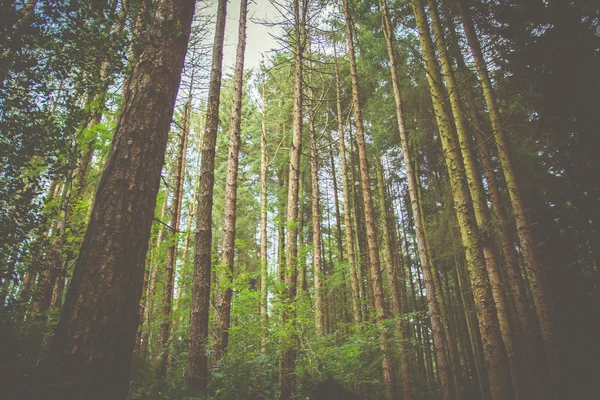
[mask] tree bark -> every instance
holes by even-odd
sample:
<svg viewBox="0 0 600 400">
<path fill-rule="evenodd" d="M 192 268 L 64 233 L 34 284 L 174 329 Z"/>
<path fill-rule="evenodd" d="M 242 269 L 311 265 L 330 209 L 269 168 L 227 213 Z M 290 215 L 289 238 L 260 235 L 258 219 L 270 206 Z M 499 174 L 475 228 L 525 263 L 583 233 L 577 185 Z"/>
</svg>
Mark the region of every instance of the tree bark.
<svg viewBox="0 0 600 400">
<path fill-rule="evenodd" d="M 133 71 L 105 169 L 97 193 L 91 218 L 74 271 L 71 283 L 45 366 L 45 396 L 49 398 L 76 399 L 125 398 L 128 392 L 131 363 L 139 317 L 139 307 L 147 248 L 167 142 L 169 128 L 189 37 L 195 2 L 190 0 L 159 0 L 156 5 L 155 21 L 149 33 L 151 45 L 144 52 Z"/>
<path fill-rule="evenodd" d="M 418 252 L 425 278 L 425 283 L 427 287 L 427 297 L 428 305 L 431 316 L 432 330 L 435 338 L 436 350 L 440 381 L 445 400 L 453 397 L 450 366 L 446 356 L 446 339 L 443 334 L 443 327 L 438 302 L 434 285 L 431 265 L 428 253 L 423 225 L 418 193 L 418 187 L 409 146 L 407 129 L 405 125 L 401 92 L 398 79 L 398 70 L 393 40 L 393 33 L 390 23 L 389 11 L 385 0 L 380 0 L 380 6 L 382 14 L 382 22 L 390 63 L 390 69 L 396 107 L 396 112 L 406 171 L 407 180 L 417 239 Z"/>
<path fill-rule="evenodd" d="M 219 280 L 219 289 L 216 306 L 218 317 L 216 332 L 215 352 L 214 356 L 216 362 L 223 356 L 228 344 L 228 330 L 230 326 L 230 320 L 234 266 L 236 215 L 238 162 L 241 134 L 241 120 L 243 89 L 244 57 L 246 41 L 247 0 L 241 0 L 240 7 L 238 42 L 234 80 L 234 90 L 231 114 L 231 127 L 227 170 L 225 194 L 223 234 L 221 268 L 226 268 Z"/>
<path fill-rule="evenodd" d="M 512 381 L 516 399 L 523 399 L 525 395 L 522 380 L 522 373 L 519 367 L 519 362 L 513 339 L 514 334 L 510 321 L 506 299 L 504 279 L 498 266 L 490 232 L 491 222 L 482 183 L 471 148 L 470 139 L 458 89 L 451 62 L 446 45 L 445 37 L 436 6 L 433 0 L 427 0 L 434 33 L 436 37 L 436 43 L 449 96 L 450 103 L 462 156 L 464 161 L 465 171 L 477 223 L 481 237 L 480 242 L 483 252 L 484 259 L 489 278 L 502 337 L 507 354 Z"/>
<path fill-rule="evenodd" d="M 442 84 L 442 78 L 435 56 L 424 7 L 422 0 L 412 0 L 413 9 L 416 18 L 420 41 L 425 58 L 427 73 L 432 99 L 450 181 L 454 204 L 466 257 L 469 272 L 475 298 L 475 302 L 484 349 L 492 399 L 501 399 L 512 398 L 511 383 L 506 354 L 484 261 L 482 255 L 479 240 L 479 230 L 473 214 L 472 203 L 466 178 L 464 166 L 455 134 L 452 129 L 450 118 L 442 103 L 445 96 Z"/>
<path fill-rule="evenodd" d="M 184 106 L 181 129 L 179 135 L 178 152 L 175 170 L 176 171 L 175 180 L 174 193 L 171 210 L 169 246 L 167 252 L 167 260 L 165 274 L 163 298 L 163 307 L 161 319 L 159 344 L 160 346 L 160 359 L 156 377 L 158 386 L 162 386 L 164 378 L 166 377 L 168 362 L 169 343 L 171 338 L 173 294 L 175 279 L 175 269 L 177 258 L 179 239 L 179 230 L 180 224 L 186 161 L 186 154 L 188 138 L 190 111 L 191 104 L 188 100 Z"/>
<path fill-rule="evenodd" d="M 334 43 L 335 70 L 336 92 L 336 105 L 340 153 L 342 182 L 344 198 L 344 220 L 346 235 L 346 244 L 348 251 L 348 257 L 349 269 L 352 297 L 353 321 L 357 326 L 362 322 L 361 312 L 359 282 L 357 274 L 357 264 L 354 242 L 355 238 L 352 219 L 351 193 L 347 163 L 345 143 L 345 135 L 343 123 L 343 119 L 341 99 L 341 85 L 338 67 L 336 48 Z"/>
<path fill-rule="evenodd" d="M 312 256 L 314 272 L 313 273 L 315 318 L 315 327 L 317 335 L 321 335 L 325 332 L 326 320 L 323 287 L 324 273 L 322 249 L 319 187 L 319 157 L 316 128 L 315 123 L 316 113 L 322 100 L 321 98 L 316 104 L 311 104 L 309 111 L 310 150 L 311 152 L 311 217 L 312 239 Z M 312 89 L 309 89 L 309 94 L 312 102 L 314 102 L 314 93 Z"/>
<path fill-rule="evenodd" d="M 519 239 L 524 259 L 527 265 L 528 279 L 538 321 L 540 326 L 552 377 L 553 386 L 556 390 L 560 385 L 560 356 L 557 345 L 557 337 L 551 311 L 551 305 L 544 278 L 543 268 L 538 259 L 531 229 L 531 224 L 514 167 L 508 137 L 502 126 L 502 122 L 498 106 L 487 68 L 470 14 L 463 0 L 458 1 L 459 11 L 465 33 L 478 73 L 490 119 L 500 162 L 508 190 L 514 214 Z M 560 393 L 555 390 L 556 396 Z"/>
<path fill-rule="evenodd" d="M 285 185 L 286 167 L 282 167 L 278 172 L 278 205 L 277 209 L 278 215 L 277 214 L 278 222 L 278 257 L 277 272 L 279 283 L 284 285 L 285 279 L 285 258 L 286 245 L 285 234 L 286 230 L 285 225 L 285 211 L 286 207 L 285 190 Z"/>
<path fill-rule="evenodd" d="M 227 7 L 227 0 L 219 0 L 213 48 L 213 54 L 205 130 L 203 139 L 202 158 L 198 194 L 198 203 L 196 211 L 196 221 L 194 271 L 191 309 L 188 360 L 188 368 L 186 380 L 188 388 L 202 391 L 206 391 L 209 378 L 207 350 L 211 277 L 212 221 L 212 213 L 214 182 L 214 170 L 216 139 L 219 121 L 219 110 L 221 86 L 224 37 Z"/>
<path fill-rule="evenodd" d="M 532 311 L 530 307 L 524 280 L 518 263 L 516 251 L 509 232 L 509 220 L 504 209 L 497 178 L 493 164 L 487 136 L 481 120 L 478 113 L 476 104 L 471 90 L 467 89 L 464 94 L 477 146 L 479 156 L 489 192 L 491 206 L 495 219 L 494 226 L 497 230 L 498 235 L 506 268 L 510 291 L 513 298 L 519 323 L 519 337 L 526 350 L 529 360 L 533 360 L 533 353 L 535 331 Z M 466 77 L 468 72 L 457 43 L 453 45 L 458 49 L 456 59 L 459 72 Z M 534 364 L 530 369 L 530 378 L 536 376 Z"/>
<path fill-rule="evenodd" d="M 296 389 L 296 379 L 295 375 L 296 359 L 297 335 L 295 331 L 294 321 L 296 317 L 295 304 L 297 289 L 297 262 L 298 250 L 297 243 L 298 229 L 297 225 L 298 213 L 300 167 L 300 160 L 302 145 L 302 134 L 303 120 L 302 116 L 303 94 L 303 71 L 304 53 L 307 37 L 306 29 L 308 6 L 308 0 L 293 0 L 294 17 L 294 28 L 295 41 L 293 45 L 294 49 L 294 85 L 293 126 L 292 141 L 289 152 L 289 162 L 287 208 L 287 231 L 285 261 L 285 286 L 283 299 L 284 305 L 283 321 L 285 330 L 282 347 L 280 374 L 280 399 L 290 399 Z"/>
<path fill-rule="evenodd" d="M 369 260 L 369 267 L 374 300 L 378 322 L 382 325 L 387 316 L 382 281 L 373 207 L 373 203 L 368 171 L 367 158 L 362 116 L 362 111 L 360 101 L 358 76 L 355 57 L 352 19 L 351 19 L 348 0 L 343 0 L 343 5 L 346 22 L 346 30 L 352 82 L 352 95 L 357 133 L 357 137 L 362 194 L 367 234 L 367 249 Z M 382 328 L 380 347 L 383 354 L 382 367 L 383 378 L 386 389 L 386 398 L 391 399 L 395 398 L 394 374 L 387 341 L 389 334 Z"/>
<path fill-rule="evenodd" d="M 267 187 L 268 171 L 267 148 L 267 129 L 266 125 L 267 119 L 267 108 L 266 87 L 264 77 L 264 71 L 263 69 L 262 82 L 262 110 L 261 133 L 261 164 L 260 169 L 261 191 L 261 228 L 260 249 L 261 271 L 261 292 L 260 311 L 262 319 L 266 324 L 268 318 L 268 252 L 267 221 L 268 197 Z M 265 340 L 266 338 L 266 328 L 265 330 Z"/>
</svg>

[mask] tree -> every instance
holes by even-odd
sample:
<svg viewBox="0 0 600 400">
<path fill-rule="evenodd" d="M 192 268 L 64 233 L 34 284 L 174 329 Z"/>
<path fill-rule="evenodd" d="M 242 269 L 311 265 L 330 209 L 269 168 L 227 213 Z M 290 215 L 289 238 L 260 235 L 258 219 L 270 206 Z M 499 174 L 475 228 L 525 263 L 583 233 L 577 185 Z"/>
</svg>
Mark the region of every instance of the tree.
<svg viewBox="0 0 600 400">
<path fill-rule="evenodd" d="M 437 122 L 452 190 L 455 211 L 458 221 L 474 295 L 480 331 L 484 345 L 484 351 L 490 384 L 492 399 L 507 398 L 506 388 L 510 386 L 507 358 L 491 293 L 491 288 L 483 260 L 479 239 L 479 231 L 473 213 L 472 202 L 467 183 L 464 166 L 455 132 L 452 130 L 451 121 L 443 102 L 445 95 L 440 71 L 437 62 L 422 0 L 413 0 L 412 4 L 419 32 L 420 43 L 424 54 L 428 79 Z"/>
<path fill-rule="evenodd" d="M 285 286 L 283 299 L 284 305 L 283 321 L 286 331 L 282 345 L 281 363 L 279 380 L 280 384 L 280 399 L 290 399 L 296 388 L 295 377 L 296 355 L 296 334 L 294 330 L 294 323 L 295 313 L 294 306 L 297 290 L 297 283 L 298 229 L 297 225 L 298 215 L 299 184 L 300 172 L 300 159 L 302 148 L 302 139 L 303 117 L 302 113 L 303 101 L 303 72 L 304 54 L 307 44 L 307 33 L 306 28 L 309 0 L 293 0 L 293 39 L 294 57 L 293 66 L 294 70 L 293 115 L 292 120 L 293 126 L 291 146 L 289 152 L 289 161 L 287 193 L 287 209 L 286 222 L 287 226 L 285 248 Z"/>
<path fill-rule="evenodd" d="M 219 326 L 217 330 L 217 340 L 215 346 L 215 356 L 217 360 L 221 358 L 227 347 L 228 339 L 228 330 L 230 326 L 231 300 L 233 292 L 233 283 L 236 219 L 236 212 L 238 165 L 238 157 L 240 144 L 241 128 L 242 96 L 244 72 L 244 56 L 246 41 L 247 0 L 241 0 L 240 11 L 238 44 L 234 82 L 234 96 L 231 114 L 231 126 L 225 196 L 225 213 L 221 263 L 226 269 L 220 279 L 219 285 L 221 289 L 217 296 L 217 310 L 219 314 Z"/>
<path fill-rule="evenodd" d="M 346 244 L 348 251 L 348 258 L 352 297 L 353 320 L 356 325 L 360 324 L 362 320 L 361 312 L 359 284 L 357 273 L 357 264 L 355 250 L 355 237 L 353 228 L 350 186 L 346 155 L 345 137 L 341 99 L 341 87 L 336 48 L 336 43 L 333 44 L 334 52 L 334 56 L 336 88 L 336 106 L 340 153 L 344 203 L 344 219 L 346 235 Z"/>
<path fill-rule="evenodd" d="M 268 173 L 267 148 L 267 104 L 264 66 L 262 66 L 262 108 L 261 131 L 260 147 L 261 153 L 260 175 L 261 189 L 261 217 L 260 240 L 261 276 L 260 285 L 261 283 L 261 294 L 260 311 L 262 318 L 265 322 L 268 320 L 268 235 L 267 219 L 268 197 L 267 177 Z"/>
<path fill-rule="evenodd" d="M 451 372 L 445 349 L 447 339 L 443 334 L 443 327 L 437 298 L 432 275 L 430 258 L 428 253 L 420 202 L 418 194 L 418 187 L 414 170 L 411 152 L 409 144 L 402 103 L 402 97 L 398 80 L 397 58 L 394 50 L 393 33 L 386 1 L 382 0 L 380 3 L 382 23 L 390 62 L 390 70 L 396 107 L 395 109 L 398 122 L 398 129 L 400 137 L 406 174 L 417 240 L 419 258 L 425 275 L 425 282 L 428 294 L 427 298 L 429 310 L 431 314 L 432 329 L 435 340 L 437 361 L 439 365 L 440 379 L 444 396 L 447 399 L 452 398 L 452 389 L 450 379 Z"/>
<path fill-rule="evenodd" d="M 538 259 L 530 227 L 531 223 L 528 216 L 515 170 L 513 164 L 508 138 L 502 126 L 502 122 L 494 92 L 476 33 L 464 1 L 460 0 L 458 3 L 463 26 L 476 66 L 493 130 L 493 134 L 499 158 L 511 201 L 519 239 L 527 266 L 528 275 L 531 293 L 534 301 L 536 313 L 541 330 L 554 384 L 559 385 L 560 380 L 559 357 L 556 343 L 557 339 L 550 310 L 547 289 L 544 279 L 542 267 Z"/>
<path fill-rule="evenodd" d="M 453 117 L 461 153 L 464 163 L 466 177 L 470 192 L 477 225 L 482 236 L 480 242 L 489 279 L 503 341 L 507 354 L 511 376 L 516 398 L 523 398 L 525 395 L 521 377 L 522 373 L 513 339 L 514 335 L 511 324 L 505 291 L 504 279 L 497 263 L 495 251 L 489 229 L 491 222 L 480 173 L 477 168 L 471 148 L 471 139 L 469 134 L 454 72 L 446 45 L 446 40 L 436 5 L 432 0 L 428 0 L 428 6 L 434 32 L 436 36 L 436 43 L 447 88 Z"/>
<path fill-rule="evenodd" d="M 166 1 L 159 0 L 156 6 L 157 21 L 149 31 L 148 36 L 152 44 L 137 62 L 127 89 L 125 106 L 119 120 L 110 155 L 97 192 L 95 205 L 61 315 L 45 364 L 45 396 L 76 399 L 123 398 L 127 396 L 131 361 L 139 316 L 138 305 L 141 294 L 144 264 L 169 129 L 190 31 L 195 1 Z M 173 25 L 180 26 L 179 32 L 172 29 Z"/>
<path fill-rule="evenodd" d="M 190 325 L 190 337 L 188 361 L 187 382 L 188 388 L 203 391 L 207 389 L 208 375 L 208 360 L 206 350 L 208 335 L 209 309 L 211 278 L 212 217 L 213 194 L 214 188 L 214 170 L 215 148 L 219 119 L 219 111 L 222 69 L 223 49 L 227 4 L 226 0 L 219 0 L 218 5 L 213 51 L 213 56 L 205 128 L 203 139 L 202 156 L 198 193 L 198 205 L 196 209 L 196 222 L 194 271 Z"/>
<path fill-rule="evenodd" d="M 318 143 L 316 128 L 316 115 L 322 103 L 326 92 L 323 92 L 320 99 L 315 99 L 315 94 L 313 89 L 309 87 L 309 94 L 310 98 L 309 111 L 310 151 L 311 158 L 310 162 L 311 168 L 311 220 L 313 249 L 312 247 L 314 272 L 313 275 L 314 286 L 315 318 L 315 327 L 317 334 L 322 335 L 326 327 L 325 315 L 324 292 L 323 288 L 324 274 L 322 258 L 321 221 L 319 186 L 319 166 Z M 313 85 L 312 72 L 309 81 L 309 85 Z"/>
<path fill-rule="evenodd" d="M 346 20 L 346 30 L 352 82 L 352 93 L 356 126 L 360 171 L 360 176 L 362 196 L 367 235 L 367 247 L 369 262 L 369 269 L 377 317 L 380 324 L 387 318 L 380 266 L 372 199 L 368 170 L 366 148 L 359 93 L 359 84 L 354 49 L 352 21 L 349 9 L 348 0 L 343 0 L 344 15 Z M 393 370 L 388 347 L 388 335 L 382 326 L 380 342 L 380 347 L 383 354 L 382 367 L 383 377 L 387 392 L 386 395 L 389 400 L 395 397 Z"/>
<path fill-rule="evenodd" d="M 191 101 L 188 100 L 185 105 L 182 120 L 181 130 L 179 134 L 179 140 L 177 154 L 175 182 L 173 190 L 173 198 L 171 212 L 169 245 L 167 257 L 165 286 L 164 286 L 162 319 L 160 329 L 160 361 L 157 375 L 158 387 L 162 386 L 162 382 L 166 375 L 168 363 L 168 358 L 169 344 L 171 336 L 171 328 L 173 295 L 175 280 L 175 270 L 179 241 L 179 234 L 183 196 L 183 191 L 187 146 L 189 131 Z"/>
</svg>

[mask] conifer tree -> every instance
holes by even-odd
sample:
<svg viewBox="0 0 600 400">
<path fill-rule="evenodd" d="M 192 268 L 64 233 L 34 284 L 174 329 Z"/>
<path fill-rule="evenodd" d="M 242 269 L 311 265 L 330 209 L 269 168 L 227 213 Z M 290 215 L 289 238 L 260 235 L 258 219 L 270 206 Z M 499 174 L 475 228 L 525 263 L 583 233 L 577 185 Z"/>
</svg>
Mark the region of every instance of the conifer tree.
<svg viewBox="0 0 600 400">
<path fill-rule="evenodd" d="M 467 183 L 464 166 L 455 132 L 452 130 L 451 121 L 443 102 L 445 95 L 442 83 L 442 78 L 436 58 L 422 0 L 413 0 L 412 4 L 418 27 L 420 43 L 424 54 L 428 79 L 437 122 L 451 185 L 455 211 L 458 221 L 474 295 L 481 336 L 484 344 L 484 352 L 492 399 L 503 399 L 512 397 L 512 393 L 507 393 L 507 388 L 511 386 L 508 370 L 508 362 L 493 301 L 489 279 L 487 275 L 479 241 L 479 233 L 472 207 L 472 202 Z"/>
<path fill-rule="evenodd" d="M 238 170 L 238 161 L 241 136 L 242 103 L 244 70 L 244 58 L 246 38 L 247 0 L 241 0 L 240 9 L 238 44 L 234 82 L 234 95 L 231 114 L 231 125 L 225 195 L 225 212 L 221 267 L 227 268 L 219 279 L 220 290 L 217 295 L 217 309 L 219 316 L 219 325 L 217 329 L 215 349 L 215 358 L 220 360 L 227 347 L 230 321 L 233 278 L 234 268 L 236 221 L 237 186 Z"/>
<path fill-rule="evenodd" d="M 195 1 L 158 1 L 156 6 L 157 23 L 147 32 L 151 45 L 138 61 L 130 79 L 124 105 L 105 170 L 97 192 L 95 204 L 57 328 L 45 364 L 45 397 L 73 399 L 122 398 L 127 396 L 132 356 L 135 344 L 145 259 L 167 141 L 168 134 L 188 41 Z M 172 31 L 175 24 L 181 28 L 179 32 Z"/>
<path fill-rule="evenodd" d="M 360 100 L 358 75 L 355 57 L 352 20 L 349 7 L 348 0 L 343 0 L 344 15 L 346 20 L 346 30 L 352 82 L 352 94 L 356 127 L 359 160 L 361 188 L 367 235 L 367 251 L 369 262 L 369 271 L 372 287 L 375 309 L 378 321 L 380 325 L 387 317 L 383 287 L 375 225 L 373 203 L 367 161 L 367 155 Z M 382 328 L 380 342 L 380 347 L 383 354 L 382 367 L 383 378 L 386 389 L 386 398 L 391 399 L 395 398 L 394 374 L 390 354 L 388 340 L 388 334 Z"/>
<path fill-rule="evenodd" d="M 196 223 L 194 269 L 190 323 L 188 366 L 186 381 L 188 388 L 203 391 L 207 389 L 209 371 L 208 366 L 207 349 L 209 317 L 209 308 L 211 280 L 212 217 L 214 182 L 214 169 L 216 138 L 218 129 L 224 37 L 227 7 L 227 0 L 219 0 L 213 48 L 213 56 L 205 126 L 205 132 L 203 137 L 202 160 L 199 182 L 198 197 L 198 205 L 196 209 Z"/>
</svg>

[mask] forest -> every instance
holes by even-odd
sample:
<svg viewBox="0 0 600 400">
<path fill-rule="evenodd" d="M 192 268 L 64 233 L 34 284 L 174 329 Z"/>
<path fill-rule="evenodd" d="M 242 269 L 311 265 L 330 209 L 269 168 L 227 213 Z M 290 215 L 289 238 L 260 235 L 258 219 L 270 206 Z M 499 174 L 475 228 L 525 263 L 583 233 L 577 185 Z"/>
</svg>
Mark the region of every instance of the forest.
<svg viewBox="0 0 600 400">
<path fill-rule="evenodd" d="M 0 397 L 6 399 L 93 400 L 181 399 L 587 400 L 600 398 L 600 139 L 600 1 L 588 0 L 0 0 Z M 263 37 L 247 33 L 261 26 Z"/>
</svg>

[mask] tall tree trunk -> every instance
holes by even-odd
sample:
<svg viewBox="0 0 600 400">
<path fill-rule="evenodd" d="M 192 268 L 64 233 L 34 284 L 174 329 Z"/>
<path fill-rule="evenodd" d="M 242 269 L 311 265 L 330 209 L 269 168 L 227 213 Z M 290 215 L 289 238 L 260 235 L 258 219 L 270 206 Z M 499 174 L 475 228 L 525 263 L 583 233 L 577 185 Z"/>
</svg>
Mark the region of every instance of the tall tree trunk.
<svg viewBox="0 0 600 400">
<path fill-rule="evenodd" d="M 455 210 L 459 224 L 462 242 L 465 249 L 467 263 L 475 298 L 475 302 L 484 349 L 492 399 L 504 399 L 512 397 L 508 362 L 494 304 L 490 285 L 481 251 L 479 240 L 479 230 L 473 214 L 472 203 L 466 178 L 464 165 L 459 149 L 458 141 L 452 129 L 451 122 L 443 103 L 445 96 L 442 84 L 442 77 L 435 56 L 424 7 L 422 0 L 412 0 L 413 9 L 417 22 L 421 46 L 424 53 L 428 79 L 434 108 L 446 161 L 453 197 Z"/>
<path fill-rule="evenodd" d="M 285 194 L 285 172 L 286 167 L 282 167 L 278 172 L 278 249 L 278 261 L 277 268 L 279 284 L 285 283 L 285 253 L 286 249 L 285 242 L 285 216 L 286 200 L 284 196 Z"/>
<path fill-rule="evenodd" d="M 558 339 L 552 318 L 551 305 L 544 278 L 543 268 L 538 259 L 536 248 L 531 230 L 532 225 L 526 209 L 512 159 L 508 137 L 503 128 L 499 109 L 483 55 L 469 11 L 465 3 L 461 0 L 458 4 L 465 34 L 476 66 L 493 130 L 493 134 L 498 152 L 498 156 L 507 186 L 513 210 L 523 257 L 527 265 L 527 270 L 531 292 L 534 301 L 535 309 L 541 330 L 543 340 L 546 350 L 556 396 L 559 396 L 560 378 L 560 357 L 557 344 Z"/>
<path fill-rule="evenodd" d="M 340 261 L 344 261 L 344 253 L 342 233 L 340 213 L 339 202 L 339 191 L 338 186 L 337 177 L 334 154 L 333 149 L 333 145 L 329 145 L 330 164 L 332 171 L 332 183 L 334 199 L 333 198 L 334 204 L 336 221 L 336 242 L 339 254 Z"/>
<path fill-rule="evenodd" d="M 412 160 L 412 155 L 409 146 L 407 129 L 405 125 L 401 93 L 398 78 L 398 69 L 393 40 L 393 35 L 386 0 L 380 0 L 380 6 L 382 14 L 382 23 L 388 51 L 396 109 L 396 114 L 403 153 L 412 212 L 413 212 L 419 257 L 424 274 L 428 293 L 427 298 L 428 306 L 431 316 L 432 330 L 435 338 L 436 352 L 440 381 L 445 399 L 453 398 L 450 365 L 445 353 L 446 338 L 444 337 L 440 311 L 433 281 L 432 267 L 428 253 L 418 193 L 418 187 Z"/>
<path fill-rule="evenodd" d="M 266 125 L 267 119 L 267 104 L 265 78 L 263 69 L 262 80 L 262 110 L 261 133 L 261 164 L 260 169 L 261 191 L 261 228 L 260 249 L 261 271 L 261 292 L 260 311 L 262 319 L 266 324 L 268 318 L 268 252 L 267 221 L 268 197 L 267 187 L 268 171 L 267 148 L 267 129 Z M 265 328 L 265 341 L 266 339 L 266 326 Z"/>
<path fill-rule="evenodd" d="M 244 57 L 246 41 L 247 0 L 241 0 L 240 9 L 238 43 L 234 81 L 234 90 L 231 117 L 231 127 L 227 170 L 225 194 L 223 234 L 221 265 L 226 268 L 223 275 L 219 277 L 219 288 L 216 307 L 218 315 L 218 321 L 216 329 L 215 356 L 215 362 L 223 356 L 228 344 L 228 330 L 230 326 L 230 320 L 234 266 L 236 215 L 238 162 L 241 134 L 241 120 L 243 89 Z"/>
<path fill-rule="evenodd" d="M 314 121 L 314 112 L 310 121 L 310 136 L 311 140 L 310 144 L 311 152 L 311 217 L 312 239 L 312 245 L 313 265 L 314 269 L 313 278 L 315 294 L 314 298 L 315 312 L 315 328 L 318 335 L 322 335 L 324 332 L 325 319 L 324 314 L 324 298 L 323 288 L 324 272 L 322 259 L 321 238 L 320 211 L 319 203 L 320 199 L 319 194 L 319 185 L 318 178 L 319 164 L 316 131 Z"/>
<path fill-rule="evenodd" d="M 203 139 L 203 125 L 201 124 L 199 128 L 199 133 L 196 144 L 196 164 L 193 173 L 194 177 L 192 198 L 188 205 L 188 217 L 186 223 L 186 232 L 182 257 L 182 266 L 178 280 L 178 290 L 175 298 L 174 313 L 178 310 L 184 291 L 184 289 L 189 290 L 182 280 L 187 273 L 186 268 L 191 241 L 193 220 L 198 197 L 199 175 L 201 163 L 201 159 L 199 156 L 201 152 Z M 182 313 L 178 319 L 174 320 L 173 331 L 178 333 L 180 324 L 184 320 L 184 316 Z M 190 101 L 192 97 L 192 93 L 194 78 L 194 74 L 192 74 L 190 85 L 190 91 L 188 101 Z M 173 340 L 171 343 L 171 347 L 173 347 Z M 191 109 L 190 111 L 190 119 L 191 117 Z"/>
<path fill-rule="evenodd" d="M 348 251 L 348 257 L 349 269 L 352 297 L 353 320 L 356 325 L 360 324 L 362 320 L 361 313 L 359 284 L 357 273 L 357 264 L 354 241 L 354 232 L 353 228 L 351 200 L 352 196 L 350 188 L 349 175 L 347 165 L 343 119 L 341 99 L 341 88 L 335 43 L 334 45 L 335 69 L 336 91 L 336 104 L 340 154 L 342 182 L 344 198 L 344 220 L 346 235 L 346 244 Z"/>
<path fill-rule="evenodd" d="M 294 83 L 293 128 L 292 141 L 289 153 L 289 162 L 287 208 L 287 231 L 285 261 L 286 268 L 285 272 L 284 307 L 283 320 L 285 332 L 283 338 L 279 380 L 280 384 L 280 399 L 290 399 L 295 391 L 296 387 L 295 367 L 296 363 L 297 336 L 294 325 L 294 319 L 296 318 L 295 303 L 297 288 L 297 261 L 298 251 L 297 244 L 298 227 L 297 229 L 300 168 L 300 160 L 302 145 L 302 134 L 303 120 L 302 115 L 303 93 L 303 70 L 304 54 L 307 38 L 306 28 L 308 7 L 308 0 L 293 0 L 294 24 Z"/>
<path fill-rule="evenodd" d="M 304 233 L 304 216 L 305 212 L 304 191 L 305 171 L 302 170 L 302 165 L 300 165 L 299 192 L 298 230 L 298 254 L 299 254 L 297 267 L 298 269 L 298 276 L 297 285 L 299 293 L 306 293 L 308 290 L 306 257 L 305 256 Z M 310 236 L 312 237 L 312 231 Z"/>
<path fill-rule="evenodd" d="M 336 238 L 338 253 L 338 260 L 341 264 L 345 261 L 344 252 L 340 210 L 339 203 L 339 192 L 337 178 L 333 148 L 332 144 L 329 145 L 330 164 L 332 171 L 332 181 L 334 200 L 333 198 L 335 212 L 336 234 Z M 341 302 L 341 314 L 342 320 L 346 323 L 350 323 L 350 318 L 348 312 L 346 277 L 345 271 L 342 270 L 341 274 L 342 278 L 339 289 Z M 333 251 L 330 249 L 330 258 Z M 332 265 L 333 267 L 333 261 L 331 261 Z"/>
<path fill-rule="evenodd" d="M 167 260 L 165 274 L 163 298 L 162 303 L 163 307 L 161 319 L 159 344 L 160 346 L 160 360 L 157 372 L 157 379 L 158 387 L 162 386 L 165 377 L 167 372 L 169 344 L 171 336 L 173 294 L 175 279 L 175 269 L 177 258 L 179 239 L 179 232 L 183 194 L 188 136 L 191 103 L 188 101 L 184 106 L 181 128 L 179 135 L 178 152 L 175 171 L 175 185 L 173 189 L 174 194 L 172 203 L 170 224 L 169 231 L 169 246 L 167 252 Z"/>
<path fill-rule="evenodd" d="M 489 278 L 498 318 L 503 341 L 506 349 L 516 399 L 523 399 L 525 396 L 519 362 L 513 339 L 514 335 L 510 321 L 506 299 L 504 280 L 497 262 L 490 233 L 491 222 L 481 178 L 471 149 L 471 145 L 457 84 L 446 45 L 445 37 L 436 6 L 433 0 L 427 0 L 434 33 L 436 37 L 436 44 L 441 63 L 450 100 L 450 104 L 453 116 L 461 152 L 464 161 L 465 171 L 470 193 L 473 201 L 473 208 L 481 237 L 480 241 Z"/>
<path fill-rule="evenodd" d="M 355 57 L 353 33 L 353 23 L 351 18 L 348 0 L 343 0 L 343 5 L 346 22 L 346 30 L 352 82 L 352 95 L 357 133 L 357 137 L 362 194 L 367 234 L 367 251 L 369 259 L 369 267 L 374 300 L 378 322 L 382 325 L 387 316 L 382 281 L 373 207 L 373 203 L 368 171 L 366 146 L 363 127 L 362 112 L 360 101 L 358 76 Z M 394 375 L 388 344 L 388 335 L 385 329 L 381 330 L 380 348 L 383 354 L 382 365 L 383 378 L 386 389 L 386 398 L 391 399 L 395 398 Z"/>
<path fill-rule="evenodd" d="M 393 254 L 390 239 L 391 235 L 389 225 L 388 214 L 386 204 L 386 198 L 383 177 L 383 167 L 381 163 L 380 156 L 376 152 L 376 171 L 382 232 L 383 237 L 382 242 L 385 269 L 387 272 L 389 283 L 392 302 L 392 311 L 396 320 L 397 333 L 400 341 L 400 347 L 401 359 L 400 361 L 404 400 L 408 400 L 412 399 L 412 375 L 410 366 L 409 353 L 407 350 L 407 344 L 409 339 L 406 335 L 407 330 L 405 324 L 407 323 L 402 319 L 404 306 L 401 293 L 400 284 L 404 285 L 404 282 L 398 282 L 398 277 L 397 273 L 398 265 L 395 264 L 395 258 Z"/>
<path fill-rule="evenodd" d="M 213 54 L 205 130 L 203 139 L 202 158 L 198 195 L 198 205 L 196 211 L 196 224 L 194 270 L 190 324 L 188 360 L 188 368 L 186 380 L 187 388 L 203 391 L 207 389 L 209 371 L 208 364 L 207 350 L 211 277 L 212 221 L 212 213 L 214 182 L 214 170 L 216 139 L 219 120 L 219 110 L 221 86 L 224 37 L 227 7 L 227 0 L 219 0 L 213 50 Z"/>
<path fill-rule="evenodd" d="M 497 179 L 490 152 L 488 139 L 478 112 L 472 91 L 468 87 L 464 94 L 477 146 L 478 151 L 489 192 L 491 206 L 495 219 L 495 226 L 499 238 L 506 268 L 510 292 L 514 301 L 519 328 L 518 336 L 525 349 L 526 360 L 529 365 L 528 379 L 535 379 L 537 393 L 542 393 L 541 383 L 536 377 L 539 373 L 534 362 L 535 357 L 534 350 L 534 339 L 536 330 L 524 280 L 518 262 L 515 248 L 509 233 L 508 218 L 504 209 Z M 456 50 L 455 55 L 459 72 L 466 78 L 469 72 L 466 67 L 457 42 L 453 42 L 453 46 Z"/>
<path fill-rule="evenodd" d="M 317 335 L 321 335 L 328 330 L 325 329 L 327 320 L 325 315 L 323 286 L 324 276 L 321 230 L 319 183 L 319 155 L 317 139 L 317 134 L 315 124 L 316 113 L 322 100 L 321 98 L 316 104 L 311 104 L 309 112 L 310 149 L 311 153 L 311 218 L 312 240 L 312 257 L 314 270 L 313 277 L 314 288 L 315 324 Z M 309 89 L 309 94 L 312 102 L 315 102 L 313 89 Z M 309 82 L 312 83 L 312 78 Z"/>
<path fill-rule="evenodd" d="M 45 397 L 50 398 L 75 399 L 125 398 L 128 392 L 131 363 L 139 317 L 139 308 L 146 255 L 170 124 L 189 37 L 195 2 L 190 0 L 159 0 L 156 5 L 156 19 L 149 32 L 150 45 L 143 54 L 132 73 L 122 112 L 118 122 L 110 154 L 98 189 L 92 214 L 61 315 L 45 366 Z M 172 26 L 179 26 L 180 30 L 175 33 Z"/>
</svg>

